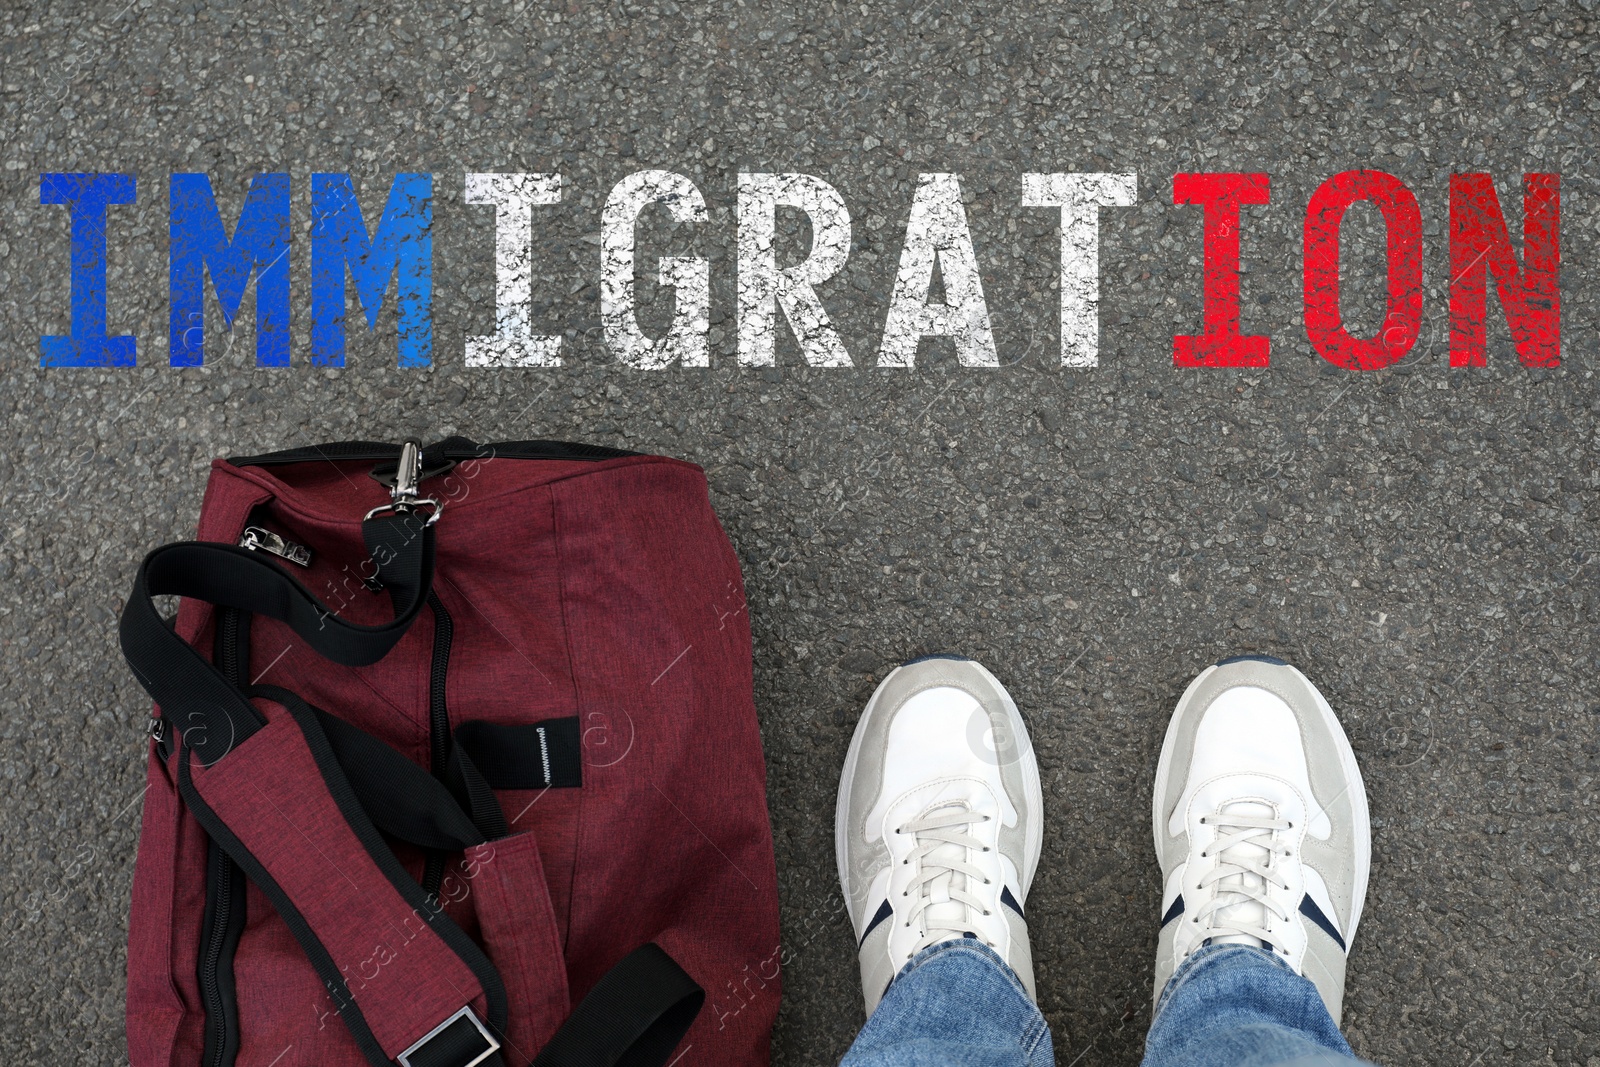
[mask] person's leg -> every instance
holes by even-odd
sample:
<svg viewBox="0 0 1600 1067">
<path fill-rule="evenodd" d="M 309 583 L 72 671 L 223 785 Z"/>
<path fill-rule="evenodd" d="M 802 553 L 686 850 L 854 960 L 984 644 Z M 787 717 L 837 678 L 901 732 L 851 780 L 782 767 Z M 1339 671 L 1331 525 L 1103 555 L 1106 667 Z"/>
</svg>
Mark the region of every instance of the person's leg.
<svg viewBox="0 0 1600 1067">
<path fill-rule="evenodd" d="M 1144 1065 L 1151 1067 L 1348 1067 L 1355 1059 L 1312 981 L 1295 973 L 1280 955 L 1248 945 L 1212 945 L 1193 952 L 1170 981 L 1147 1038 Z"/>
<path fill-rule="evenodd" d="M 859 722 L 842 772 L 836 816 L 836 855 L 842 888 L 857 940 L 868 1022 L 843 1062 L 844 1067 L 1034 1067 L 1054 1063 L 1049 1030 L 1035 1003 L 1031 953 L 1023 909 L 1042 846 L 1041 789 L 1036 761 L 1014 702 L 995 678 L 978 663 L 950 655 L 917 659 L 891 672 L 871 698 Z"/>
<path fill-rule="evenodd" d="M 1014 972 L 983 941 L 958 937 L 924 949 L 895 979 L 842 1062 L 841 1067 L 1052 1067 L 1054 1058 L 1048 1025 Z"/>
<path fill-rule="evenodd" d="M 1324 698 L 1295 668 L 1269 657 L 1239 657 L 1210 667 L 1191 684 L 1174 712 L 1158 766 L 1153 799 L 1153 831 L 1165 882 L 1156 971 L 1156 1013 L 1146 1043 L 1145 1067 L 1269 1067 L 1354 1062 L 1339 1028 L 1347 954 L 1359 923 L 1370 865 L 1370 834 L 1366 797 L 1353 749 Z"/>
</svg>

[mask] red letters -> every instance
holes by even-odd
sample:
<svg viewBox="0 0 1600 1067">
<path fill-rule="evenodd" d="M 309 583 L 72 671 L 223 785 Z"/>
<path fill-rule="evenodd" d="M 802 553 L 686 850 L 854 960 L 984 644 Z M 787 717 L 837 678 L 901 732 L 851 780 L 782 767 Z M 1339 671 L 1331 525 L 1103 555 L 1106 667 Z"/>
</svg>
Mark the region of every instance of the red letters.
<svg viewBox="0 0 1600 1067">
<path fill-rule="evenodd" d="M 1522 363 L 1529 366 L 1559 366 L 1560 336 L 1560 211 L 1559 174 L 1536 173 L 1524 174 L 1524 265 L 1518 267 L 1491 176 L 1480 172 L 1450 177 L 1450 366 L 1484 366 L 1487 272 L 1493 273 L 1513 341 Z"/>
<path fill-rule="evenodd" d="M 1174 336 L 1173 361 L 1176 366 L 1257 367 L 1269 364 L 1269 339 L 1265 336 L 1245 336 L 1240 333 L 1239 254 L 1240 205 L 1269 202 L 1269 176 L 1263 173 L 1181 173 L 1174 176 L 1173 203 L 1204 205 L 1204 287 L 1203 334 Z"/>
<path fill-rule="evenodd" d="M 1332 176 L 1318 188 L 1308 204 L 1304 228 L 1304 322 L 1307 335 L 1316 351 L 1333 364 L 1351 370 L 1371 370 L 1387 366 L 1404 356 L 1418 339 L 1422 306 L 1421 214 L 1414 194 L 1395 176 L 1375 171 L 1346 171 Z M 1383 323 L 1374 338 L 1356 339 L 1343 327 L 1340 305 L 1340 230 L 1346 210 L 1357 200 L 1370 200 L 1383 213 L 1387 234 L 1387 306 Z"/>
</svg>

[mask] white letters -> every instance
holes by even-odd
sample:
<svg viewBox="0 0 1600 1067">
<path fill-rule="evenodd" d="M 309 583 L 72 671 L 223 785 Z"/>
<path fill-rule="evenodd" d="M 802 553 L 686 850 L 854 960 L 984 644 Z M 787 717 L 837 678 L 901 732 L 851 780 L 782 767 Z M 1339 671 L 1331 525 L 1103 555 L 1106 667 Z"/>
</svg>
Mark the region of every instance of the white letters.
<svg viewBox="0 0 1600 1067">
<path fill-rule="evenodd" d="M 851 214 L 839 192 L 827 180 L 804 173 L 739 172 L 733 234 L 737 274 L 734 290 L 738 365 L 746 367 L 774 366 L 780 317 L 789 326 L 806 367 L 851 367 L 853 358 L 817 291 L 824 282 L 841 286 L 853 239 Z M 660 256 L 656 277 L 659 287 L 671 290 L 671 321 L 648 337 L 638 317 L 636 233 L 641 215 L 657 203 L 679 224 L 708 222 L 707 201 L 691 179 L 667 170 L 647 170 L 624 176 L 610 191 L 600 217 L 601 272 L 598 310 L 606 346 L 620 363 L 640 370 L 710 366 L 711 263 L 700 255 Z M 877 352 L 877 366 L 913 369 L 922 339 L 949 337 L 962 368 L 1000 366 L 958 174 L 919 174 Z M 496 329 L 492 334 L 466 338 L 467 367 L 560 367 L 563 337 L 533 332 L 533 207 L 562 202 L 561 175 L 537 173 L 467 173 L 465 202 L 495 206 Z M 1099 365 L 1100 208 L 1133 206 L 1137 201 L 1136 173 L 1026 173 L 1021 176 L 1021 205 L 1060 211 L 1060 366 L 1087 369 Z M 780 268 L 776 244 L 779 209 L 804 212 L 811 232 L 810 246 L 798 260 Z M 873 280 L 856 276 L 851 287 L 865 293 Z"/>
<path fill-rule="evenodd" d="M 634 231 L 638 215 L 648 203 L 663 203 L 678 222 L 705 222 L 707 215 L 704 199 L 691 181 L 673 172 L 654 170 L 631 174 L 614 186 L 603 210 L 601 228 L 602 251 L 601 314 L 606 343 L 620 361 L 639 369 L 660 369 L 676 362 L 689 367 L 708 367 L 709 295 L 709 264 L 703 257 L 661 257 L 658 277 L 661 285 L 675 287 L 675 304 L 671 325 L 662 338 L 647 338 L 639 327 L 635 312 L 634 274 L 635 270 Z"/>
<path fill-rule="evenodd" d="M 496 332 L 491 335 L 466 338 L 466 366 L 471 367 L 559 367 L 560 336 L 533 335 L 530 322 L 531 284 L 533 270 L 532 209 L 535 204 L 555 204 L 560 202 L 560 175 L 517 173 L 467 173 L 464 198 L 468 204 L 491 204 L 495 205 Z"/>
<path fill-rule="evenodd" d="M 777 310 L 780 306 L 808 364 L 827 367 L 851 366 L 850 358 L 813 287 L 839 273 L 849 256 L 852 223 L 842 197 L 830 184 L 806 174 L 740 173 L 737 210 L 739 335 L 739 363 L 749 366 L 771 366 L 774 361 Z M 810 253 L 799 264 L 779 270 L 775 254 L 776 209 L 779 204 L 804 210 L 811 222 L 812 238 Z"/>
<path fill-rule="evenodd" d="M 1041 174 L 1033 173 L 1023 175 L 1023 204 L 1028 207 L 1060 207 L 1062 236 L 1060 272 L 1061 316 L 1061 365 L 1069 367 L 1093 367 L 1098 365 L 1099 242 L 1098 235 L 1098 209 L 1102 206 L 1132 206 L 1136 200 L 1137 180 L 1133 173 Z"/>
<path fill-rule="evenodd" d="M 999 366 L 974 250 L 961 200 L 958 176 L 951 173 L 921 174 L 911 209 L 907 231 L 878 357 L 878 366 L 913 367 L 919 340 L 925 336 L 952 336 L 959 360 L 964 367 Z M 926 303 L 936 261 L 942 277 L 945 303 Z"/>
</svg>

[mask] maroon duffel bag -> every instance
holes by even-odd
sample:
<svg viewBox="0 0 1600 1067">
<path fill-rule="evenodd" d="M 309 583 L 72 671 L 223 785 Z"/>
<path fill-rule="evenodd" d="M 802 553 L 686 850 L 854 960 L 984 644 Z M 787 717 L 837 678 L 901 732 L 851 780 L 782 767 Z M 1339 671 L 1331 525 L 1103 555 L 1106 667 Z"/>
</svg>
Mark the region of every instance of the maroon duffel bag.
<svg viewBox="0 0 1600 1067">
<path fill-rule="evenodd" d="M 129 935 L 128 1044 L 133 1067 L 326 1067 L 395 1063 L 410 1067 L 764 1064 L 779 998 L 776 880 L 752 687 L 750 635 L 738 562 L 709 504 L 703 471 L 683 461 L 539 440 L 484 446 L 453 437 L 430 447 L 353 442 L 215 462 L 195 540 L 158 547 L 143 562 L 120 626 L 126 659 L 156 704 Z M 181 596 L 175 626 L 159 614 L 154 597 Z"/>
</svg>

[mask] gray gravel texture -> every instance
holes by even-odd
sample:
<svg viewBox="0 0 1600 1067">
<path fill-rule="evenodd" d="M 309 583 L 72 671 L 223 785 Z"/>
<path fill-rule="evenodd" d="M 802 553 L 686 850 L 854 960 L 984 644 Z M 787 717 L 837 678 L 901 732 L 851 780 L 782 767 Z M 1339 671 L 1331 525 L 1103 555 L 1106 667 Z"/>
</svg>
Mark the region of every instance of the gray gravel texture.
<svg viewBox="0 0 1600 1067">
<path fill-rule="evenodd" d="M 1596 354 L 1596 4 L 1439 2 L 1057 4 L 618 3 L 331 6 L 283 0 L 242 5 L 9 3 L 0 15 L 4 168 L 0 173 L 0 329 L 4 329 L 0 661 L 8 684 L 0 730 L 1 1045 L 6 1063 L 120 1063 L 126 913 L 142 780 L 142 697 L 115 649 L 113 625 L 137 559 L 154 544 L 192 534 L 208 458 L 315 441 L 464 433 L 481 440 L 566 437 L 697 460 L 746 569 L 789 966 L 774 1056 L 779 1065 L 836 1063 L 862 1022 L 853 940 L 838 900 L 831 841 L 835 778 L 860 707 L 888 668 L 913 654 L 954 649 L 980 658 L 1009 685 L 1030 722 L 1046 781 L 1046 854 L 1029 902 L 1040 993 L 1062 1063 L 1135 1064 L 1142 1053 L 1160 892 L 1148 831 L 1148 792 L 1167 713 L 1191 675 L 1221 655 L 1252 649 L 1288 656 L 1324 689 L 1351 734 L 1372 794 L 1375 862 L 1366 918 L 1352 957 L 1345 1027 L 1356 1050 L 1382 1063 L 1600 1063 L 1596 957 L 1600 859 L 1600 689 L 1595 682 Z M 1337 371 L 1312 353 L 1300 324 L 1300 231 L 1306 198 L 1327 175 L 1358 166 L 1395 172 L 1418 193 L 1426 225 L 1426 329 L 1404 365 L 1378 374 Z M 253 368 L 253 299 L 205 369 L 166 367 L 166 174 L 208 171 L 231 222 L 251 173 L 293 173 L 295 369 Z M 396 170 L 435 173 L 435 367 L 396 370 L 392 305 L 371 335 L 351 326 L 348 370 L 309 368 L 308 176 L 323 169 L 353 172 L 371 222 Z M 803 170 L 839 187 L 856 223 L 850 265 L 821 291 L 858 368 L 807 370 L 782 327 L 777 368 L 745 371 L 734 364 L 733 195 L 739 169 Z M 1520 367 L 1493 299 L 1487 370 L 1447 367 L 1446 176 L 1492 171 L 1517 235 L 1523 170 L 1563 174 L 1564 366 L 1544 372 Z M 641 271 L 667 250 L 712 260 L 712 368 L 643 373 L 617 366 L 598 339 L 598 231 L 606 191 L 646 166 L 680 170 L 708 197 L 710 222 L 671 230 L 652 214 L 640 228 Z M 1004 368 L 962 370 L 947 342 L 927 343 L 915 372 L 870 368 L 918 172 L 960 173 Z M 1245 326 L 1273 337 L 1273 366 L 1261 371 L 1173 369 L 1170 336 L 1199 329 L 1200 211 L 1171 205 L 1171 174 L 1188 169 L 1269 171 L 1274 201 L 1244 217 Z M 536 324 L 569 337 L 561 370 L 467 371 L 462 338 L 494 323 L 492 211 L 461 202 L 465 170 L 560 171 L 566 202 L 537 210 Z M 141 197 L 109 219 L 112 330 L 140 335 L 140 368 L 40 371 L 37 336 L 66 329 L 67 214 L 37 202 L 41 170 L 134 172 Z M 1102 366 L 1083 372 L 1056 367 L 1056 217 L 1020 206 L 1020 175 L 1034 171 L 1137 170 L 1139 204 L 1103 212 Z M 1377 212 L 1356 208 L 1345 231 L 1346 312 L 1357 334 L 1376 331 L 1383 309 Z M 786 218 L 779 258 L 803 255 L 807 234 Z M 645 327 L 658 329 L 670 307 L 646 287 Z"/>
</svg>

